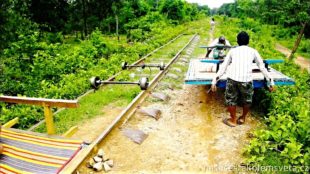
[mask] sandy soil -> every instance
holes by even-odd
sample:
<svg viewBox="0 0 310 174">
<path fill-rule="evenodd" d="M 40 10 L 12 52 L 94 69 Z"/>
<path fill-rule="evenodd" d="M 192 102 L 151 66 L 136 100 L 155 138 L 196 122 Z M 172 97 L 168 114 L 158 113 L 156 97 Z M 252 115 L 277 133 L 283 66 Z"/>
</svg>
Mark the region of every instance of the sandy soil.
<svg viewBox="0 0 310 174">
<path fill-rule="evenodd" d="M 298 64 L 302 69 L 306 69 L 310 74 L 310 60 L 305 58 L 301 56 L 297 56 L 294 60 L 296 64 Z M 279 44 L 276 44 L 276 49 L 285 55 L 285 56 L 289 56 L 291 52 L 292 51 Z"/>
<path fill-rule="evenodd" d="M 170 91 L 171 100 L 167 103 L 146 103 L 145 106 L 159 109 L 163 112 L 161 118 L 157 121 L 153 118 L 138 114 L 132 117 L 127 123 L 125 127 L 142 130 L 150 136 L 140 145 L 136 144 L 126 137 L 118 130 L 112 132 L 105 140 L 102 147 L 111 159 L 115 160 L 115 166 L 110 173 L 168 173 L 172 172 L 177 173 L 181 172 L 190 173 L 231 173 L 230 168 L 242 162 L 242 148 L 247 142 L 246 135 L 251 129 L 256 127 L 257 123 L 253 118 L 249 117 L 247 124 L 233 128 L 229 127 L 222 123 L 222 119 L 228 116 L 223 103 L 223 91 L 214 94 L 206 94 L 207 88 L 204 86 L 190 86 L 184 85 L 182 90 L 178 90 Z"/>
</svg>

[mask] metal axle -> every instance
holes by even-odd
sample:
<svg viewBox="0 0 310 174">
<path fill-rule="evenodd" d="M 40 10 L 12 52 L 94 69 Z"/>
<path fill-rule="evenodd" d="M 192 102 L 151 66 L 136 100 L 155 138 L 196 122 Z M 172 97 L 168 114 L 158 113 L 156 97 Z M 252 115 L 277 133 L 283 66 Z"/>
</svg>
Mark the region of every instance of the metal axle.
<svg viewBox="0 0 310 174">
<path fill-rule="evenodd" d="M 140 65 L 128 65 L 128 64 L 127 62 L 123 62 L 122 65 L 122 69 L 124 70 L 130 67 L 141 67 L 143 69 L 146 67 L 156 67 L 160 69 L 160 70 L 164 70 L 165 69 L 165 65 L 164 62 L 162 62 L 159 64 L 144 64 L 144 63 Z"/>
<path fill-rule="evenodd" d="M 140 78 L 141 79 L 137 82 L 118 81 L 104 81 L 99 78 L 100 77 L 92 77 L 90 80 L 90 81 L 92 88 L 97 89 L 99 88 L 101 84 L 124 84 L 135 85 L 139 85 L 141 89 L 142 90 L 146 90 L 149 84 L 148 82 L 148 78 L 144 77 Z"/>
</svg>

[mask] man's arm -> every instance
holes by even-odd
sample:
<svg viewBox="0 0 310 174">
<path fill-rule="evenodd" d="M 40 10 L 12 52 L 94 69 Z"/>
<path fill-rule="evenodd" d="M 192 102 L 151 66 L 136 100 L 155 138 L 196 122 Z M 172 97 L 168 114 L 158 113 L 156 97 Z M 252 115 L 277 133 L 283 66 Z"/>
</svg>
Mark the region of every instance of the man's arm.
<svg viewBox="0 0 310 174">
<path fill-rule="evenodd" d="M 258 52 L 255 49 L 254 58 L 256 63 L 260 70 L 268 81 L 269 81 L 271 86 L 274 86 L 274 81 L 272 77 L 271 78 L 270 74 L 265 67 L 262 59 Z"/>
<path fill-rule="evenodd" d="M 227 55 L 224 59 L 224 61 L 221 65 L 219 70 L 216 75 L 213 79 L 212 81 L 212 85 L 215 85 L 217 80 L 218 79 L 224 74 L 226 70 L 232 59 L 231 55 L 231 51 L 229 51 Z"/>
</svg>

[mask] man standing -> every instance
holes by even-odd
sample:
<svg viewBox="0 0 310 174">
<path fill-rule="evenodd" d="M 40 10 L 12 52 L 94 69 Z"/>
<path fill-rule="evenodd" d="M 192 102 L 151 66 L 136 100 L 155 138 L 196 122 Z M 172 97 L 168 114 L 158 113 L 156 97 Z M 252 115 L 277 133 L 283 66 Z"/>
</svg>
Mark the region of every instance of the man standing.
<svg viewBox="0 0 310 174">
<path fill-rule="evenodd" d="M 210 29 L 212 32 L 215 26 L 215 21 L 213 17 L 210 22 Z"/>
<path fill-rule="evenodd" d="M 224 60 L 224 61 L 215 77 L 213 78 L 211 87 L 213 92 L 216 91 L 216 84 L 218 79 L 227 71 L 227 78 L 225 94 L 225 100 L 231 118 L 222 120 L 228 126 L 234 127 L 238 124 L 242 124 L 245 123 L 246 116 L 249 111 L 250 106 L 252 102 L 252 97 L 254 93 L 253 85 L 252 70 L 252 64 L 254 59 L 260 70 L 268 81 L 270 83 L 269 88 L 270 91 L 273 91 L 274 82 L 264 65 L 263 61 L 258 52 L 254 49 L 248 46 L 249 42 L 249 36 L 246 32 L 242 31 L 237 36 L 238 47 L 230 50 Z M 236 106 L 239 97 L 242 101 L 243 107 L 243 114 L 237 120 L 236 113 Z"/>
</svg>

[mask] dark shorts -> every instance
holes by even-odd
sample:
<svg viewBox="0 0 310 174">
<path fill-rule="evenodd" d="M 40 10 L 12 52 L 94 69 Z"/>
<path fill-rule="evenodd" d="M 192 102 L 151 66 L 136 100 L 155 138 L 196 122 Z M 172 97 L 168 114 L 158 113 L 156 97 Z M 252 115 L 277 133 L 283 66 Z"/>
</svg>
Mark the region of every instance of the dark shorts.
<svg viewBox="0 0 310 174">
<path fill-rule="evenodd" d="M 233 105 L 234 106 L 238 104 L 238 101 L 241 101 L 242 104 L 251 104 L 252 102 L 252 98 L 254 93 L 253 82 L 239 82 L 228 78 L 226 83 L 225 98 L 226 105 L 231 106 Z"/>
</svg>

